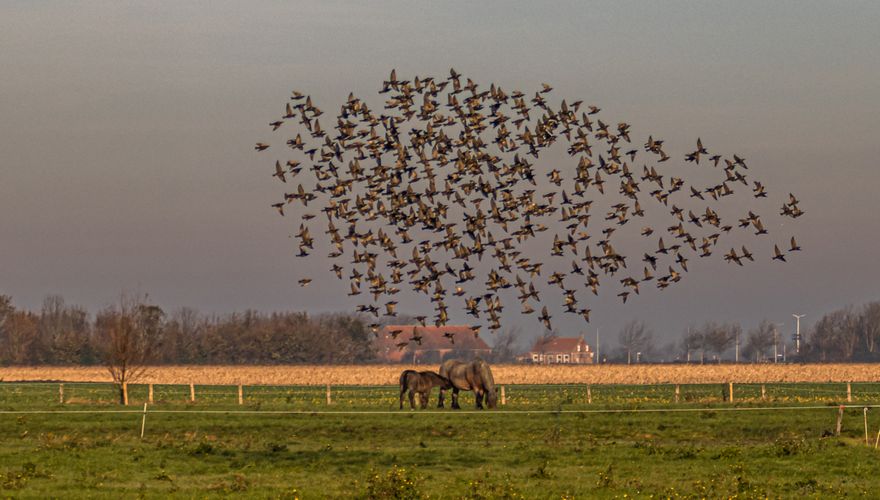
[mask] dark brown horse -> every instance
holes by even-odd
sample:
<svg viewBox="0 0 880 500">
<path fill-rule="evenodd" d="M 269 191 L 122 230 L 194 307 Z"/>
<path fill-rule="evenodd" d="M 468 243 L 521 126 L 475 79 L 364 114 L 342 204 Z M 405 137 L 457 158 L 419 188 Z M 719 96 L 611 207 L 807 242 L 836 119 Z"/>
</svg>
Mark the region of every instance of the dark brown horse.
<svg viewBox="0 0 880 500">
<path fill-rule="evenodd" d="M 459 391 L 474 391 L 476 400 L 476 409 L 483 409 L 483 399 L 490 410 L 496 408 L 497 402 L 497 395 L 494 380 L 489 365 L 483 359 L 478 358 L 471 362 L 464 362 L 457 360 L 447 360 L 440 365 L 440 376 L 448 378 L 452 385 L 452 409 L 459 409 L 458 398 Z M 444 394 L 445 388 L 441 388 L 440 393 L 438 407 L 442 408 L 444 404 Z"/>
<path fill-rule="evenodd" d="M 410 403 L 412 409 L 415 409 L 414 395 L 418 392 L 420 399 L 420 403 L 422 410 L 427 407 L 429 395 L 433 387 L 440 386 L 441 390 L 452 388 L 452 385 L 448 379 L 432 371 L 426 371 L 404 370 L 400 376 L 400 409 L 403 409 L 404 399 L 404 394 L 408 391 L 408 395 Z"/>
</svg>

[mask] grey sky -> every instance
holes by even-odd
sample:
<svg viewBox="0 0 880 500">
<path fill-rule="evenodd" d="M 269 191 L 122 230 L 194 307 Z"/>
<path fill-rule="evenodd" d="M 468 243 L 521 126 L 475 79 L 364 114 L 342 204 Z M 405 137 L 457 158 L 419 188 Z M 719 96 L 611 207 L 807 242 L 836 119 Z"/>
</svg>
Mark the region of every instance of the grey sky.
<svg viewBox="0 0 880 500">
<path fill-rule="evenodd" d="M 379 85 L 393 67 L 402 75 L 446 75 L 450 66 L 481 83 L 534 91 L 545 81 L 555 86 L 554 98 L 582 99 L 600 106 L 604 117 L 632 124 L 637 134 L 664 137 L 671 153 L 682 156 L 699 136 L 715 150 L 741 154 L 774 196 L 794 191 L 806 212 L 794 231 L 805 250 L 785 266 L 768 260 L 740 270 L 719 261 L 696 265 L 685 281 L 662 293 L 652 289 L 622 307 L 612 293 L 593 303 L 595 325 L 614 332 L 628 318 L 647 319 L 663 338 L 675 336 L 688 324 L 710 319 L 741 321 L 746 329 L 764 317 L 792 326 L 791 312 L 805 312 L 809 323 L 832 308 L 879 298 L 877 195 L 880 145 L 880 4 L 873 2 L 477 2 L 264 2 L 144 3 L 2 2 L 0 10 L 0 293 L 12 294 L 17 305 L 37 308 L 45 294 L 58 293 L 93 310 L 111 302 L 121 290 L 141 290 L 165 307 L 188 305 L 210 313 L 241 309 L 354 310 L 343 281 L 301 289 L 296 283 L 302 262 L 293 256 L 292 219 L 278 217 L 268 205 L 281 195 L 266 158 L 253 153 L 253 142 L 269 137 L 267 123 L 277 117 L 291 89 L 301 89 L 332 115 L 351 90 L 377 106 Z M 584 325 L 575 316 L 556 323 L 562 334 L 576 333 Z M 521 322 L 528 333 L 538 330 L 538 321 L 513 314 L 509 323 Z"/>
</svg>

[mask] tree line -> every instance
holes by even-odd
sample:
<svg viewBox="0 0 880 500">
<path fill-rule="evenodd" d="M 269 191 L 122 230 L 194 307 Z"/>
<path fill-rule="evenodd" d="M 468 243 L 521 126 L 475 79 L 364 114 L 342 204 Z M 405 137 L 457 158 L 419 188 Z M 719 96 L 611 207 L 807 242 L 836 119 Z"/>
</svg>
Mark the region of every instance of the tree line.
<svg viewBox="0 0 880 500">
<path fill-rule="evenodd" d="M 169 312 L 149 302 L 148 297 L 122 294 L 118 301 L 92 315 L 83 307 L 69 304 L 59 295 L 47 296 L 38 312 L 16 308 L 10 296 L 0 294 L 0 365 L 105 365 L 120 382 L 137 378 L 139 370 L 148 365 L 189 364 L 354 364 L 380 361 L 370 326 L 374 319 L 361 314 L 331 313 L 312 315 L 305 312 L 281 312 L 265 313 L 249 310 L 222 315 L 205 315 L 192 308 L 179 308 Z M 520 332 L 514 329 L 499 333 L 494 337 L 492 352 L 486 357 L 493 362 L 513 362 L 518 352 L 515 345 Z M 401 315 L 391 320 L 401 324 L 415 324 L 416 319 Z"/>
<path fill-rule="evenodd" d="M 180 308 L 167 312 L 142 297 L 125 297 L 92 315 L 83 307 L 69 304 L 59 295 L 47 296 L 38 312 L 15 307 L 10 296 L 0 294 L 0 365 L 70 365 L 217 364 L 366 363 L 378 361 L 369 326 L 372 320 L 359 314 L 331 313 L 312 316 L 304 312 L 263 313 L 251 310 L 223 315 L 206 315 L 190 308 Z M 786 361 L 815 362 L 880 362 L 880 302 L 871 302 L 860 306 L 848 306 L 823 315 L 810 327 L 803 326 L 800 353 L 796 352 L 790 326 L 783 331 L 777 323 L 765 320 L 745 332 L 739 323 L 708 322 L 687 328 L 679 339 L 657 347 L 652 329 L 642 321 L 631 321 L 618 331 L 616 348 L 602 354 L 602 362 L 630 363 L 643 362 L 772 362 L 786 353 Z M 523 332 L 516 328 L 495 334 L 490 362 L 511 362 L 520 354 L 517 344 Z"/>
<path fill-rule="evenodd" d="M 687 328 L 678 340 L 659 347 L 655 344 L 653 332 L 644 322 L 634 320 L 626 324 L 617 334 L 617 348 L 603 359 L 607 362 L 627 363 L 640 362 L 682 362 L 697 363 L 729 361 L 757 363 L 779 361 L 808 362 L 880 362 L 880 302 L 871 302 L 858 306 L 850 305 L 823 315 L 808 329 L 803 324 L 799 351 L 790 326 L 783 331 L 780 324 L 766 319 L 745 332 L 739 323 L 720 323 L 711 321 Z"/>
<path fill-rule="evenodd" d="M 88 365 L 120 363 L 122 357 L 136 364 L 275 364 L 306 363 L 360 363 L 375 360 L 368 324 L 359 315 L 339 314 L 323 314 L 312 316 L 302 312 L 263 313 L 250 310 L 223 315 L 204 315 L 191 308 L 179 308 L 169 313 L 141 298 L 122 296 L 118 302 L 91 316 L 83 307 L 67 304 L 60 295 L 46 297 L 39 312 L 15 308 L 10 296 L 0 295 L 0 364 L 29 365 Z"/>
</svg>

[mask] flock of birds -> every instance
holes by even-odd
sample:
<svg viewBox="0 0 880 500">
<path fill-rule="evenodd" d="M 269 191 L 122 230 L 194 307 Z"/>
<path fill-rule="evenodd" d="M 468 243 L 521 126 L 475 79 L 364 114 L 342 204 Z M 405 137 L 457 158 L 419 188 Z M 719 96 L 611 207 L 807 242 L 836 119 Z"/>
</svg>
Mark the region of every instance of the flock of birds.
<svg viewBox="0 0 880 500">
<path fill-rule="evenodd" d="M 662 171 L 671 158 L 664 149 L 664 141 L 651 136 L 641 145 L 633 142 L 630 124 L 602 121 L 599 107 L 564 100 L 555 108 L 547 101 L 552 88 L 546 84 L 531 97 L 517 90 L 509 93 L 496 84 L 484 87 L 452 70 L 447 78 L 421 77 L 400 80 L 393 69 L 379 92 L 386 100 L 380 111 L 350 93 L 330 129 L 321 125 L 324 113 L 309 96 L 295 90 L 279 118 L 269 124 L 274 132 L 292 124 L 294 132 L 283 138 L 272 176 L 292 188 L 273 207 L 281 214 L 299 214 L 298 256 L 305 257 L 316 251 L 311 219 L 324 218 L 332 276 L 349 283 L 349 295 L 372 298 L 357 309 L 377 319 L 370 325 L 376 333 L 380 316 L 395 316 L 401 286 L 429 297 L 435 316 L 415 316 L 421 324 L 446 325 L 451 299 L 477 320 L 488 320 L 489 330 L 501 329 L 502 291 L 514 288 L 524 314 L 534 314 L 547 329 L 552 329 L 550 311 L 542 300 L 545 284 L 560 289 L 562 311 L 590 320 L 591 309 L 582 295 L 599 294 L 600 284 L 614 284 L 623 303 L 652 283 L 661 290 L 679 282 L 688 271 L 688 261 L 721 254 L 726 262 L 741 266 L 756 259 L 752 251 L 739 243 L 725 252 L 720 242 L 733 230 L 760 237 L 770 232 L 755 211 L 722 218 L 720 204 L 736 192 L 758 200 L 768 196 L 763 183 L 750 177 L 745 158 L 711 153 L 699 139 L 683 160 L 711 173 L 714 180 L 700 186 Z M 611 241 L 628 224 L 641 227 L 637 234 L 652 247 L 639 258 L 628 255 Z M 540 156 L 563 139 L 572 165 L 552 168 Z M 779 215 L 793 219 L 804 215 L 797 198 L 789 193 Z M 801 250 L 793 236 L 788 245 L 774 244 L 772 259 L 784 262 L 787 254 Z M 648 223 L 647 204 L 672 221 L 659 227 Z M 257 142 L 256 151 L 270 150 L 270 142 Z M 421 338 L 400 339 L 399 349 Z M 556 263 L 545 267 L 544 252 Z M 608 205 L 596 214 L 600 199 Z M 302 278 L 298 284 L 307 286 L 312 278 Z"/>
</svg>

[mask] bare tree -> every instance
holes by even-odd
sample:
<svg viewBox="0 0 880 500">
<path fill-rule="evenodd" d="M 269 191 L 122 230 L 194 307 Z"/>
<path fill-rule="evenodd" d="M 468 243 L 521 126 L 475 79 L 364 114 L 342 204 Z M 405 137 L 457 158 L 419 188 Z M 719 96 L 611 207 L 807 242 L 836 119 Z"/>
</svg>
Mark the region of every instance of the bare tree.
<svg viewBox="0 0 880 500">
<path fill-rule="evenodd" d="M 534 336 L 533 346 L 539 352 L 543 354 L 545 351 L 547 345 L 558 337 L 558 331 L 554 329 L 545 329 L 541 332 Z"/>
<path fill-rule="evenodd" d="M 21 365 L 33 362 L 33 346 L 37 334 L 38 316 L 28 311 L 18 310 L 11 304 L 11 297 L 4 295 L 0 295 L 0 361 Z"/>
<path fill-rule="evenodd" d="M 163 335 L 163 345 L 161 355 L 161 361 L 165 363 L 182 363 L 191 362 L 196 358 L 194 350 L 199 336 L 202 332 L 204 324 L 198 312 L 194 309 L 186 307 L 175 309 L 166 323 Z"/>
<path fill-rule="evenodd" d="M 63 297 L 59 295 L 49 295 L 44 300 L 40 314 L 39 329 L 37 337 L 39 362 L 44 363 L 77 364 L 82 362 L 84 358 L 88 358 L 90 345 L 88 341 L 90 326 L 88 318 L 88 314 L 84 308 L 65 304 Z"/>
<path fill-rule="evenodd" d="M 867 304 L 863 307 L 859 316 L 859 333 L 863 341 L 867 353 L 872 354 L 878 351 L 880 340 L 880 302 L 873 302 Z"/>
<path fill-rule="evenodd" d="M 511 328 L 505 328 L 502 332 L 495 335 L 492 347 L 491 357 L 493 362 L 511 362 L 515 360 L 517 352 L 516 344 L 522 330 L 518 327 Z"/>
<path fill-rule="evenodd" d="M 648 330 L 644 322 L 633 320 L 626 324 L 618 333 L 618 340 L 621 350 L 626 353 L 627 364 L 631 364 L 632 360 L 632 354 L 635 352 L 644 352 L 652 347 L 652 332 Z"/>
<path fill-rule="evenodd" d="M 824 315 L 816 324 L 810 337 L 810 346 L 818 355 L 819 361 L 847 361 L 851 360 L 858 344 L 859 337 L 858 332 L 858 317 L 853 312 L 852 306 L 848 306 L 842 309 Z"/>
<path fill-rule="evenodd" d="M 135 382 L 143 377 L 161 346 L 161 334 L 164 312 L 157 306 L 146 304 L 146 297 L 127 296 L 123 294 L 118 304 L 109 307 L 99 313 L 96 319 L 96 334 L 103 361 L 119 391 L 120 403 L 125 403 L 123 388 L 125 384 Z"/>
<path fill-rule="evenodd" d="M 734 344 L 741 332 L 741 327 L 737 324 L 731 323 L 717 324 L 713 322 L 708 322 L 701 328 L 706 346 L 711 351 L 715 353 L 718 361 L 720 362 L 721 356 Z"/>
<path fill-rule="evenodd" d="M 15 309 L 12 305 L 12 298 L 7 295 L 0 295 L 0 362 L 4 361 L 9 362 L 11 357 L 8 352 L 10 339 L 12 335 L 12 319 Z"/>
<path fill-rule="evenodd" d="M 701 363 L 703 359 L 702 353 L 705 349 L 705 339 L 702 331 L 693 327 L 688 327 L 682 340 L 682 347 L 685 353 L 686 361 L 689 363 L 691 359 L 691 352 L 699 350 L 701 351 Z"/>
<path fill-rule="evenodd" d="M 773 323 L 765 319 L 755 328 L 749 331 L 743 353 L 745 357 L 750 358 L 754 357 L 754 362 L 760 362 L 765 358 L 769 349 L 773 347 L 776 339 L 774 331 L 775 327 Z"/>
</svg>

